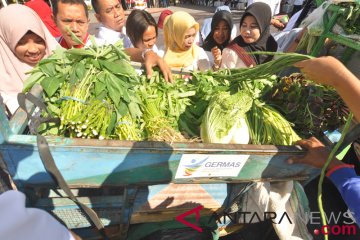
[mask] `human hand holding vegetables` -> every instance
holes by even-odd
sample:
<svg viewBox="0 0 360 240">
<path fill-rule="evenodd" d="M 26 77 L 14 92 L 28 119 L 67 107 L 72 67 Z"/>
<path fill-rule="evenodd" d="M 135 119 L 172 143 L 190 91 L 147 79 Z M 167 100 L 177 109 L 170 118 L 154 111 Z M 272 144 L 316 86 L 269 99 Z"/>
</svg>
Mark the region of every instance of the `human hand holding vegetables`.
<svg viewBox="0 0 360 240">
<path fill-rule="evenodd" d="M 140 62 L 144 63 L 148 79 L 149 78 L 151 78 L 153 70 L 151 69 L 155 66 L 158 66 L 163 74 L 166 81 L 171 82 L 173 80 L 170 68 L 168 66 L 156 53 L 150 50 L 144 51 L 140 49 L 134 48 L 127 48 L 123 50 L 125 51 L 125 53 L 130 56 L 131 61 Z"/>
<path fill-rule="evenodd" d="M 144 58 L 144 62 L 147 74 L 148 79 L 150 79 L 152 75 L 152 67 L 157 66 L 159 67 L 164 77 L 167 82 L 172 82 L 173 80 L 171 70 L 169 67 L 162 58 L 159 57 L 156 53 L 152 51 L 149 51 L 145 53 Z"/>
<path fill-rule="evenodd" d="M 302 61 L 293 65 L 298 67 L 306 76 L 317 83 L 329 85 L 335 87 L 341 83 L 341 79 L 346 76 L 348 71 L 344 65 L 335 58 L 330 56 L 321 57 Z"/>
<path fill-rule="evenodd" d="M 299 157 L 293 157 L 289 158 L 287 162 L 290 164 L 299 164 L 299 163 L 303 164 L 307 164 L 317 168 L 322 168 L 326 161 L 330 153 L 330 152 L 317 138 L 313 137 L 310 138 L 297 141 L 296 144 L 299 145 L 307 150 L 308 150 L 305 156 Z M 328 167 L 328 169 L 330 169 L 336 166 L 340 165 L 344 165 L 344 163 L 343 163 L 334 157 L 332 161 L 330 163 Z"/>
<path fill-rule="evenodd" d="M 335 57 L 326 56 L 324 57 L 316 58 L 299 62 L 293 65 L 301 69 L 300 70 L 306 75 L 306 77 L 318 83 L 333 86 L 353 113 L 356 119 L 360 121 L 360 106 L 358 103 L 360 99 L 360 82 L 358 78 L 353 74 L 339 61 Z"/>
</svg>

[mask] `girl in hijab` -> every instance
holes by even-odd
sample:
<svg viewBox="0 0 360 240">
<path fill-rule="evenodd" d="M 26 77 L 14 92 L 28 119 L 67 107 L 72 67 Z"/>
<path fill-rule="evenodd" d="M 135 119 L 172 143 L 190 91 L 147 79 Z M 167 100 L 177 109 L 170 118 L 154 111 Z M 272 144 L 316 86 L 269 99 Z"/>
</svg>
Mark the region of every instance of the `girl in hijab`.
<svg viewBox="0 0 360 240">
<path fill-rule="evenodd" d="M 194 41 L 197 34 L 199 30 L 199 25 L 191 15 L 183 11 L 179 11 L 169 16 L 165 19 L 164 26 L 164 32 L 165 52 L 164 59 L 167 64 L 171 67 L 183 68 L 185 70 L 206 70 L 210 68 L 210 63 L 207 55 L 203 49 L 196 45 Z"/>
<path fill-rule="evenodd" d="M 16 4 L 12 4 L 0 10 L 0 94 L 3 102 L 12 115 L 18 107 L 17 94 L 21 92 L 23 87 L 23 83 L 27 78 L 26 73 L 32 69 L 42 58 L 46 57 L 59 45 L 47 29 L 36 13 L 31 9 L 25 6 Z"/>
<path fill-rule="evenodd" d="M 210 34 L 211 30 L 212 17 L 204 19 L 201 27 L 200 34 L 202 39 L 205 40 L 209 34 Z M 229 11 L 227 12 L 231 13 L 229 6 L 224 5 L 216 8 L 214 14 L 215 14 L 220 11 Z M 235 28 L 233 28 L 231 34 L 231 38 L 234 39 L 237 35 L 237 29 Z"/>
<path fill-rule="evenodd" d="M 210 62 L 214 64 L 212 65 L 214 70 L 218 70 L 220 66 L 221 62 L 221 57 L 222 51 L 229 43 L 231 38 L 231 34 L 233 26 L 233 23 L 231 13 L 225 10 L 223 10 L 215 13 L 212 19 L 211 26 L 211 32 L 207 37 L 204 42 L 203 49 L 208 52 L 212 52 L 209 56 Z"/>
<path fill-rule="evenodd" d="M 250 5 L 246 10 L 240 21 L 240 35 L 237 37 L 223 50 L 221 68 L 242 68 L 249 67 L 264 63 L 271 60 L 274 57 L 271 55 L 261 55 L 255 54 L 251 55 L 251 52 L 260 51 L 277 52 L 277 43 L 271 35 L 270 32 L 271 10 L 267 3 L 257 2 Z"/>
</svg>

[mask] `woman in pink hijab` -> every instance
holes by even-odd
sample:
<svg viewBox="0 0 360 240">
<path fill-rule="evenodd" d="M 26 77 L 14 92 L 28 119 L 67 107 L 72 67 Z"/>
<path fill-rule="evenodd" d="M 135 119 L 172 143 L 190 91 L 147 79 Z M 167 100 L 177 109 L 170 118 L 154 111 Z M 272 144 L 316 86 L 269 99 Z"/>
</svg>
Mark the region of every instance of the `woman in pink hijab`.
<svg viewBox="0 0 360 240">
<path fill-rule="evenodd" d="M 35 12 L 26 6 L 15 4 L 0 9 L 0 97 L 3 102 L 12 115 L 18 107 L 17 94 L 22 91 L 23 83 L 27 77 L 26 72 L 30 71 L 42 58 L 49 56 L 58 44 L 54 38 L 49 32 L 41 20 Z"/>
</svg>

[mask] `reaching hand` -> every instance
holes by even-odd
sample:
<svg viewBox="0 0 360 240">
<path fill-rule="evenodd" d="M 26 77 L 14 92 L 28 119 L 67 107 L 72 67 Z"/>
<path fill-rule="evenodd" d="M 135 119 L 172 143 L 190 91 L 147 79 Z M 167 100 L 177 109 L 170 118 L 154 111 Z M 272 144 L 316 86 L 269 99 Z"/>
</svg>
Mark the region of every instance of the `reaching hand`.
<svg viewBox="0 0 360 240">
<path fill-rule="evenodd" d="M 337 92 L 343 99 L 358 121 L 360 120 L 360 107 L 359 103 L 360 95 L 360 82 L 358 78 L 350 71 L 339 61 L 333 57 L 327 56 L 303 61 L 294 64 L 294 66 L 299 67 L 301 71 L 305 74 L 305 77 L 315 81 L 316 82 L 322 84 L 326 84 L 334 87 L 337 91 Z"/>
<path fill-rule="evenodd" d="M 152 69 L 154 66 L 158 66 L 160 69 L 166 81 L 170 82 L 174 81 L 173 80 L 170 68 L 168 66 L 163 59 L 159 57 L 156 53 L 152 51 L 148 51 L 145 55 L 144 62 L 147 75 L 148 78 L 151 78 L 152 74 Z"/>
<path fill-rule="evenodd" d="M 333 86 L 335 85 L 337 81 L 341 81 L 342 77 L 346 76 L 345 71 L 348 72 L 345 66 L 339 61 L 335 58 L 330 56 L 321 57 L 302 61 L 293 65 L 299 68 L 308 78 L 318 83 Z"/>
<path fill-rule="evenodd" d="M 299 145 L 307 150 L 308 150 L 305 156 L 299 157 L 292 157 L 288 159 L 288 163 L 291 164 L 296 163 L 307 164 L 317 168 L 322 168 L 324 165 L 328 157 L 330 152 L 329 151 L 319 140 L 314 137 L 297 141 L 296 144 Z M 328 167 L 329 169 L 337 165 L 339 165 L 343 164 L 343 163 L 335 158 L 334 158 Z"/>
</svg>

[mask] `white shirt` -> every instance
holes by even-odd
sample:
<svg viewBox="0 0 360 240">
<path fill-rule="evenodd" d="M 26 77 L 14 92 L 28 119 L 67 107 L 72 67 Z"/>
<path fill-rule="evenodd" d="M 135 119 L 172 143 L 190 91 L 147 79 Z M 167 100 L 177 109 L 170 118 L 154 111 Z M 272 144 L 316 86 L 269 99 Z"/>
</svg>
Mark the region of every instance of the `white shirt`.
<svg viewBox="0 0 360 240">
<path fill-rule="evenodd" d="M 229 69 L 238 68 L 247 68 L 247 67 L 243 61 L 239 58 L 237 54 L 234 50 L 228 48 L 224 48 L 222 52 L 222 60 L 220 68 L 225 68 Z"/>
<path fill-rule="evenodd" d="M 128 36 L 126 36 L 125 31 L 126 33 L 125 27 L 123 27 L 122 32 L 118 32 L 101 25 L 97 34 L 96 37 L 104 41 L 106 45 L 107 44 L 113 44 L 120 40 L 121 39 L 123 40 L 123 44 L 124 48 L 128 48 L 133 47 L 133 46 Z"/>
<path fill-rule="evenodd" d="M 198 53 L 198 55 L 192 65 L 191 65 L 183 69 L 189 71 L 194 71 L 198 70 L 203 71 L 207 70 L 211 68 L 210 62 L 208 56 L 203 48 L 197 46 L 199 50 Z"/>
<path fill-rule="evenodd" d="M 189 71 L 199 71 L 197 70 L 204 71 L 209 70 L 211 67 L 211 65 L 207 54 L 204 49 L 196 45 L 196 46 L 198 49 L 198 54 L 192 64 L 186 67 L 177 69 L 179 68 L 172 67 L 173 69 Z"/>
<path fill-rule="evenodd" d="M 19 108 L 19 104 L 17 98 L 18 92 L 12 91 L 10 92 L 0 92 L 0 105 L 4 104 L 8 109 L 11 114 L 14 114 L 17 109 Z"/>
<path fill-rule="evenodd" d="M 158 55 L 161 57 L 163 57 L 163 52 L 161 52 L 161 51 L 157 46 L 155 43 L 152 48 L 152 52 L 153 51 Z"/>
<path fill-rule="evenodd" d="M 25 195 L 19 191 L 10 190 L 0 194 L 0 239 L 7 240 L 70 240 L 74 240 L 74 238 L 68 229 L 57 221 L 57 220 L 48 213 L 43 210 L 32 208 L 25 208 Z"/>
<path fill-rule="evenodd" d="M 271 9 L 272 15 L 273 16 L 279 14 L 280 10 L 281 0 L 248 0 L 247 6 L 250 6 L 252 3 L 257 2 L 263 2 L 269 5 Z"/>
<path fill-rule="evenodd" d="M 304 0 L 295 0 L 294 3 L 294 5 L 302 5 Z"/>
<path fill-rule="evenodd" d="M 203 71 L 207 70 L 211 68 L 210 62 L 208 56 L 203 48 L 199 47 L 199 54 L 197 60 L 198 61 L 194 61 L 193 66 L 193 70 L 198 70 Z"/>
<path fill-rule="evenodd" d="M 284 30 L 282 31 L 288 31 L 292 30 L 301 13 L 304 10 L 302 9 L 300 10 L 293 15 L 289 20 L 289 21 L 286 26 Z"/>
</svg>

